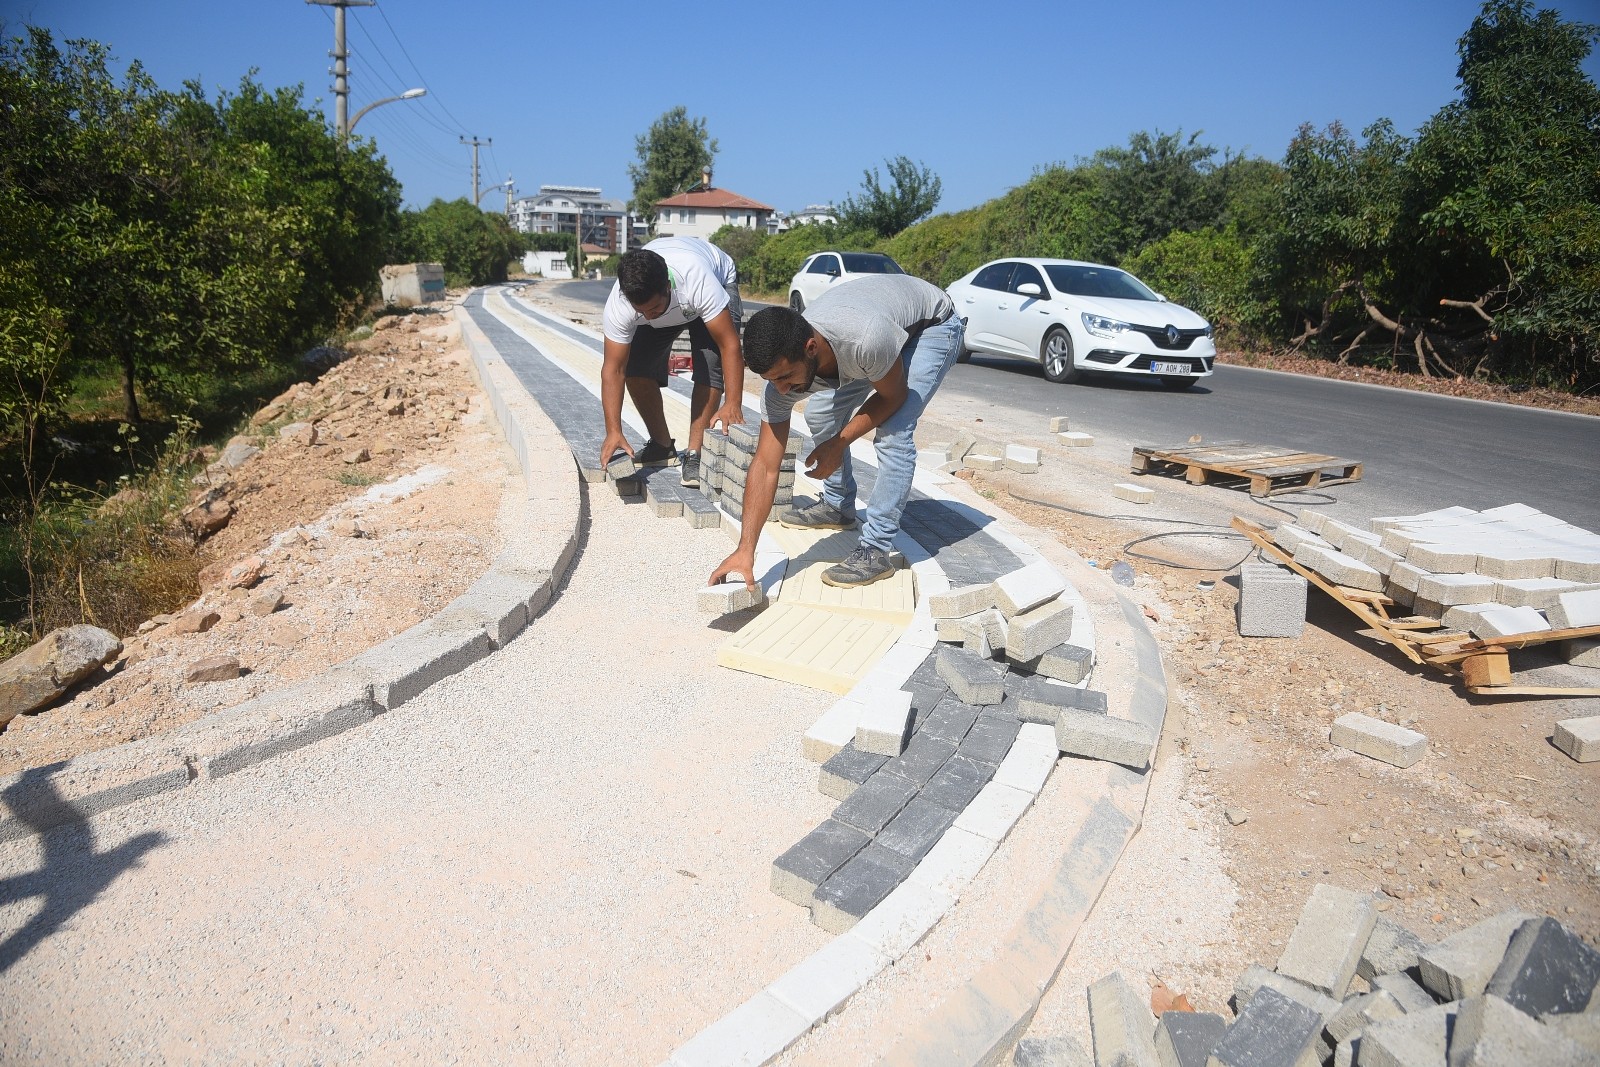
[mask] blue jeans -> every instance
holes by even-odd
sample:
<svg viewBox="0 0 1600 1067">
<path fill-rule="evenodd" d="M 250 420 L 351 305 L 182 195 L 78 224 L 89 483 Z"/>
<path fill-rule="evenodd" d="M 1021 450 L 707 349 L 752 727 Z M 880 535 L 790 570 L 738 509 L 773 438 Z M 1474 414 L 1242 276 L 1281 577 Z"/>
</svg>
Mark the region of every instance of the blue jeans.
<svg viewBox="0 0 1600 1067">
<path fill-rule="evenodd" d="M 906 371 L 908 394 L 902 406 L 877 429 L 873 440 L 879 468 L 864 516 L 860 543 L 890 552 L 914 481 L 916 453 L 914 433 L 918 420 L 960 352 L 964 329 L 959 316 L 954 315 L 946 322 L 926 329 L 907 343 L 899 357 Z M 854 379 L 831 391 L 813 395 L 807 401 L 805 415 L 810 433 L 818 443 L 836 437 L 872 393 L 872 382 Z M 857 490 L 849 453 L 846 449 L 839 469 L 824 482 L 823 500 L 848 515 L 854 515 Z"/>
</svg>

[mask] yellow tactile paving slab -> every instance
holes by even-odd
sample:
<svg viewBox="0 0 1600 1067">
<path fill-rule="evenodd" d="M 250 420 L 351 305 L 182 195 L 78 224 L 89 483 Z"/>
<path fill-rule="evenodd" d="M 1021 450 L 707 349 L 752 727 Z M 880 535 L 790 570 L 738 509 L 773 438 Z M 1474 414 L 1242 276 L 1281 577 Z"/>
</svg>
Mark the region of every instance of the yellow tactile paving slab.
<svg viewBox="0 0 1600 1067">
<path fill-rule="evenodd" d="M 716 659 L 719 665 L 838 694 L 847 693 L 896 641 L 903 628 L 892 623 L 799 604 L 780 602 L 768 608 L 721 646 Z"/>
<path fill-rule="evenodd" d="M 900 627 L 908 625 L 915 610 L 914 577 L 910 569 L 900 569 L 893 576 L 863 587 L 837 588 L 822 582 L 822 572 L 834 564 L 827 559 L 803 560 L 790 560 L 778 599 L 778 603 L 791 603 L 824 608 L 838 612 L 892 623 Z"/>
<path fill-rule="evenodd" d="M 809 562 L 819 560 L 842 561 L 854 550 L 858 542 L 859 534 L 857 530 L 827 531 L 794 529 L 775 523 L 766 531 L 791 560 Z"/>
</svg>

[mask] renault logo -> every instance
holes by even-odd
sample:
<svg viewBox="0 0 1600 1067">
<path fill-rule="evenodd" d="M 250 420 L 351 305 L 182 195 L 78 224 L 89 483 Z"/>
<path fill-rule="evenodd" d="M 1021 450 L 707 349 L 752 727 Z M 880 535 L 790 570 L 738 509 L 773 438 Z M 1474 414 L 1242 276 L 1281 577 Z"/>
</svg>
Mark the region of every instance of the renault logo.
<svg viewBox="0 0 1600 1067">
<path fill-rule="evenodd" d="M 1165 334 L 1169 345 L 1176 345 L 1179 339 L 1179 330 L 1173 325 L 1169 324 L 1166 328 Z"/>
</svg>

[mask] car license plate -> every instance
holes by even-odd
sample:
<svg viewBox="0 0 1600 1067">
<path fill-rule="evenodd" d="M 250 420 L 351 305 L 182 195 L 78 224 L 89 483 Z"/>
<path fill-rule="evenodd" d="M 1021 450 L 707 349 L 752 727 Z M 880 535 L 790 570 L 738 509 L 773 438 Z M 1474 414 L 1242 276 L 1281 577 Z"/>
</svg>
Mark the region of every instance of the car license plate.
<svg viewBox="0 0 1600 1067">
<path fill-rule="evenodd" d="M 1156 374 L 1177 374 L 1186 375 L 1194 373 L 1191 364 L 1176 362 L 1157 362 L 1153 361 L 1150 365 L 1152 372 Z"/>
</svg>

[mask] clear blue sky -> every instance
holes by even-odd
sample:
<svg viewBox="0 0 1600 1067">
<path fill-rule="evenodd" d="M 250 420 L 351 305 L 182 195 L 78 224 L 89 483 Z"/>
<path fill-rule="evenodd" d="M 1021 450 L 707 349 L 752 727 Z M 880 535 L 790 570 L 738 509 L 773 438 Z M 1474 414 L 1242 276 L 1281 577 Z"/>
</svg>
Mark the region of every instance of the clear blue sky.
<svg viewBox="0 0 1600 1067">
<path fill-rule="evenodd" d="M 408 206 L 471 195 L 470 152 L 459 137 L 493 138 L 481 155 L 484 187 L 513 176 L 519 195 L 533 194 L 541 183 L 601 186 L 607 196 L 628 199 L 635 138 L 662 112 L 680 103 L 704 118 L 720 144 L 714 183 L 787 211 L 858 191 L 863 169 L 900 153 L 926 163 L 945 183 L 941 211 L 972 207 L 1024 181 L 1040 165 L 1083 158 L 1140 130 L 1202 132 L 1206 144 L 1278 160 L 1300 123 L 1342 122 L 1355 132 L 1382 116 L 1410 134 L 1456 94 L 1457 41 L 1480 8 L 1470 0 L 1335 0 L 1329 3 L 1150 0 L 1107 3 L 821 0 L 801 6 L 743 2 L 568 4 L 483 3 L 476 0 L 378 0 L 378 6 L 348 9 L 352 113 L 373 100 L 426 85 L 427 99 L 381 106 L 362 119 L 356 133 L 375 139 L 402 183 Z M 306 99 L 332 116 L 332 9 L 291 0 L 0 0 L 0 23 L 14 36 L 25 22 L 108 44 L 120 65 L 138 59 L 164 88 L 197 79 L 209 92 L 234 88 L 252 67 L 267 87 L 304 85 Z M 1600 23 L 1600 0 L 1564 0 L 1551 4 L 1568 19 Z M 1584 69 L 1600 79 L 1600 58 L 1592 54 Z M 503 194 L 488 193 L 484 205 L 503 204 Z"/>
</svg>

